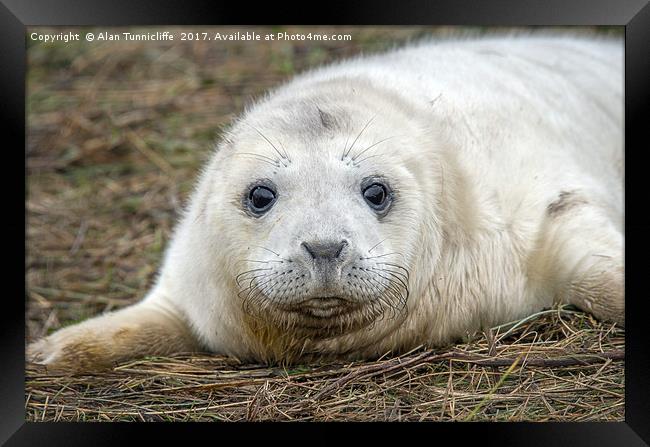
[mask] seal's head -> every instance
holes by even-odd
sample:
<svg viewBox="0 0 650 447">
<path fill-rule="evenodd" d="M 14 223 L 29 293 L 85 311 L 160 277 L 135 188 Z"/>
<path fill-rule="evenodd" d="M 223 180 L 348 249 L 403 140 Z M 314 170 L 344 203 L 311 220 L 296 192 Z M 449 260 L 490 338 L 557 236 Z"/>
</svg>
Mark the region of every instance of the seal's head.
<svg viewBox="0 0 650 447">
<path fill-rule="evenodd" d="M 295 92 L 285 101 L 281 94 L 270 101 L 258 105 L 234 125 L 213 160 L 210 190 L 203 211 L 206 216 L 207 230 L 218 235 L 222 252 L 216 255 L 238 295 L 232 297 L 251 321 L 293 336 L 325 339 L 372 327 L 376 321 L 391 321 L 397 324 L 407 315 L 409 298 L 419 285 L 412 279 L 420 258 L 435 245 L 430 242 L 440 236 L 434 225 L 437 205 L 435 178 L 420 173 L 428 162 L 419 148 L 425 135 L 404 106 L 392 104 L 389 97 L 360 93 L 361 86 L 351 89 L 336 87 L 296 98 Z"/>
</svg>

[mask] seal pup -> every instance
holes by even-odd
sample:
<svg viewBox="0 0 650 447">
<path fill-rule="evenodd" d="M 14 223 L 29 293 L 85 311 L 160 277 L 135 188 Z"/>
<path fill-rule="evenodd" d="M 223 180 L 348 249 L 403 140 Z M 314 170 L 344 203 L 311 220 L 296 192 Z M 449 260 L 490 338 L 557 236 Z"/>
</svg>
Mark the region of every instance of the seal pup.
<svg viewBox="0 0 650 447">
<path fill-rule="evenodd" d="M 624 324 L 623 223 L 622 40 L 611 38 L 532 35 L 455 39 L 422 43 L 313 70 L 282 86 L 244 112 L 222 139 L 205 169 L 171 240 L 155 285 L 139 303 L 58 331 L 28 346 L 29 359 L 68 372 L 100 369 L 134 357 L 200 349 L 233 356 L 243 361 L 289 362 L 334 358 L 361 359 L 405 351 L 419 345 L 435 346 L 452 342 L 469 332 L 518 319 L 559 302 L 571 303 L 599 318 Z"/>
</svg>

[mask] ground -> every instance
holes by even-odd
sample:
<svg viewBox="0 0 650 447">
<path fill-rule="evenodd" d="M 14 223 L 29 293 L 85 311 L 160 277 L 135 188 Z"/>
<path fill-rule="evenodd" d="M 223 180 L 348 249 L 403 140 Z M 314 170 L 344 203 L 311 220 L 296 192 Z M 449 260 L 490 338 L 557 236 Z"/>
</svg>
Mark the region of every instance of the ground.
<svg viewBox="0 0 650 447">
<path fill-rule="evenodd" d="M 91 316 L 133 303 L 143 296 L 152 283 L 175 222 L 199 171 L 220 133 L 247 103 L 300 70 L 361 52 L 375 52 L 428 34 L 448 34 L 451 30 L 420 27 L 336 28 L 336 34 L 351 34 L 352 41 L 317 42 L 305 41 L 260 44 L 244 41 L 131 41 L 87 43 L 83 33 L 97 29 L 72 29 L 83 36 L 80 42 L 45 44 L 28 40 L 27 113 L 27 218 L 26 269 L 28 297 L 26 321 L 28 341 Z M 624 330 L 569 308 L 554 308 L 525 320 L 478 334 L 469 334 L 464 343 L 432 351 L 424 350 L 371 362 L 292 366 L 239 365 L 229 359 L 207 354 L 181 354 L 168 358 L 148 358 L 121 365 L 104 374 L 71 377 L 50 375 L 42 366 L 26 365 L 26 418 L 33 421 L 70 420 L 496 420 L 624 420 Z M 257 33 L 332 32 L 332 28 L 254 28 Z M 178 36 L 184 31 L 213 33 L 215 29 L 195 27 L 189 29 L 165 28 Z M 39 28 L 39 32 L 59 33 L 67 30 Z M 598 32 L 621 32 L 614 28 Z M 246 31 L 240 28 L 218 32 Z"/>
</svg>

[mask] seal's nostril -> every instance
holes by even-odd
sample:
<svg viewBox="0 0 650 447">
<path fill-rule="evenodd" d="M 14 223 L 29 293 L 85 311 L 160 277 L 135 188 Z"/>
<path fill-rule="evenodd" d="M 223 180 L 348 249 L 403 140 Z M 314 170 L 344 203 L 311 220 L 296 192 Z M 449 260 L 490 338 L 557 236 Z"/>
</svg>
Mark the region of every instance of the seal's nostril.
<svg viewBox="0 0 650 447">
<path fill-rule="evenodd" d="M 346 240 L 343 240 L 339 245 L 338 251 L 336 252 L 335 257 L 337 257 L 338 258 L 343 250 L 348 244 Z"/>
<path fill-rule="evenodd" d="M 302 242 L 301 245 L 313 259 L 333 260 L 339 258 L 343 250 L 349 243 L 345 240 L 338 242 L 333 242 L 329 241 L 321 242 Z"/>
<path fill-rule="evenodd" d="M 303 242 L 300 244 L 302 248 L 303 247 L 312 258 L 315 258 L 315 256 L 312 250 L 309 245 L 305 242 Z"/>
</svg>

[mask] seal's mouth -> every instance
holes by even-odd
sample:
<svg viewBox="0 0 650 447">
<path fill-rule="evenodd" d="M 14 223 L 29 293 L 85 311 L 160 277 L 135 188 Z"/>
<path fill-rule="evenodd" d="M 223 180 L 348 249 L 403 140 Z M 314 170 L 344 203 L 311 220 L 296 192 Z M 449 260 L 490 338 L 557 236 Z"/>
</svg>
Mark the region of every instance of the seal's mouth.
<svg viewBox="0 0 650 447">
<path fill-rule="evenodd" d="M 259 314 L 260 321 L 266 320 L 270 325 L 280 328 L 284 333 L 289 334 L 293 337 L 307 337 L 311 339 L 324 339 L 341 335 L 365 327 L 379 316 L 378 308 L 369 304 L 344 295 L 330 296 L 331 295 L 316 296 L 312 295 L 292 302 L 274 303 Z"/>
<path fill-rule="evenodd" d="M 335 296 L 327 296 L 325 297 L 315 297 L 304 300 L 299 304 L 302 306 L 322 308 L 327 308 L 338 307 L 344 305 L 349 305 L 349 301 L 343 298 Z"/>
<path fill-rule="evenodd" d="M 298 303 L 294 303 L 288 310 L 294 313 L 317 318 L 330 318 L 349 313 L 360 306 L 344 298 L 333 296 L 325 296 L 323 297 L 312 297 L 304 300 Z"/>
</svg>

